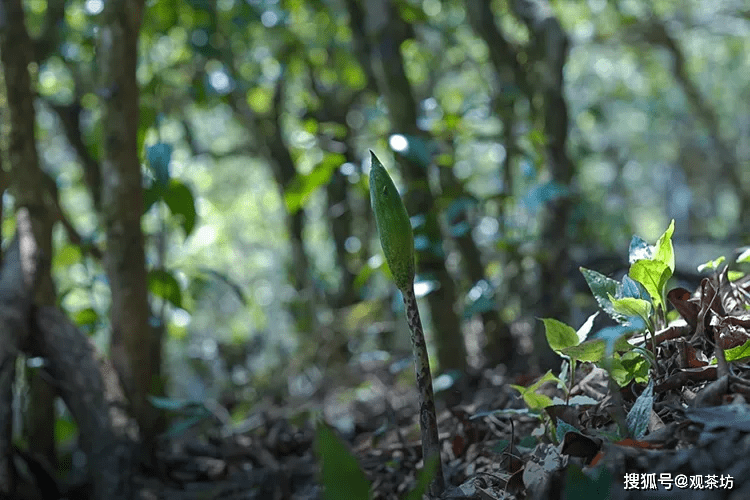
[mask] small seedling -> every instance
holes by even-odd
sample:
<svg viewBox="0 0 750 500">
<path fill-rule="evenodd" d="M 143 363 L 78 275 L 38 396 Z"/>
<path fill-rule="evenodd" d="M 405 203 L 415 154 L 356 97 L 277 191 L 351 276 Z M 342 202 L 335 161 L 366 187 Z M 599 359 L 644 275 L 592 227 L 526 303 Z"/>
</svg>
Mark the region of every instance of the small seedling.
<svg viewBox="0 0 750 500">
<path fill-rule="evenodd" d="M 408 324 L 410 328 L 420 406 L 419 418 L 424 462 L 437 461 L 435 475 L 430 485 L 430 494 L 438 496 L 444 491 L 444 483 L 432 382 L 427 349 L 413 285 L 415 272 L 414 241 L 409 217 L 403 202 L 392 180 L 382 164 L 371 151 L 370 190 L 371 200 L 382 248 L 389 268 L 396 284 L 403 296 Z"/>
</svg>

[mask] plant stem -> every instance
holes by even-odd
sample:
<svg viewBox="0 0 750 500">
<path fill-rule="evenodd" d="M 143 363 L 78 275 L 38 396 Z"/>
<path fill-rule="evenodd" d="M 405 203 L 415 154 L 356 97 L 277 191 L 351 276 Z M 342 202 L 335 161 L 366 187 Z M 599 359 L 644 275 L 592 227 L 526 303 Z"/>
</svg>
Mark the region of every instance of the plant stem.
<svg viewBox="0 0 750 500">
<path fill-rule="evenodd" d="M 427 348 L 413 286 L 409 286 L 408 290 L 402 290 L 408 324 L 410 329 L 415 365 L 416 378 L 419 394 L 419 402 L 420 406 L 419 417 L 424 464 L 426 466 L 433 457 L 437 462 L 435 474 L 429 489 L 431 495 L 438 496 L 444 492 L 444 479 L 440 451 L 440 447 L 431 374 L 430 369 Z"/>
</svg>

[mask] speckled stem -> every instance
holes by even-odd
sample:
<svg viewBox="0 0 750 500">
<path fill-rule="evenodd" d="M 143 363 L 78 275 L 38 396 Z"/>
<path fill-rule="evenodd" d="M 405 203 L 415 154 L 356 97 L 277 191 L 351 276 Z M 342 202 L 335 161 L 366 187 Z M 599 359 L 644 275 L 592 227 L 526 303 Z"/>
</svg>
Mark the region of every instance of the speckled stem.
<svg viewBox="0 0 750 500">
<path fill-rule="evenodd" d="M 442 464 L 440 457 L 440 446 L 431 374 L 427 349 L 416 298 L 412 286 L 410 288 L 402 292 L 406 311 L 407 321 L 410 328 L 419 398 L 420 409 L 419 416 L 423 456 L 426 465 L 430 457 L 437 457 L 437 466 L 434 478 L 430 485 L 430 495 L 440 496 L 444 490 L 444 480 Z"/>
</svg>

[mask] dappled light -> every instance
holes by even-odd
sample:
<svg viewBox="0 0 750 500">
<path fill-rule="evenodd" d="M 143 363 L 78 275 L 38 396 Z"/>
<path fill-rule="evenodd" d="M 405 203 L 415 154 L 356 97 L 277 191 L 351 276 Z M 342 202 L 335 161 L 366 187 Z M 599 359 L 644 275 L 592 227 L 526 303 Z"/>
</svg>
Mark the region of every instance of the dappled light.
<svg viewBox="0 0 750 500">
<path fill-rule="evenodd" d="M 345 499 L 349 500 L 641 498 L 645 492 L 666 498 L 750 498 L 746 413 L 750 392 L 750 279 L 750 92 L 750 15 L 741 2 L 442 0 L 307 2 L 296 0 L 67 0 L 4 0 L 0 20 L 0 103 L 3 119 L 0 159 L 2 261 L 0 284 L 0 497 L 24 499 Z"/>
</svg>

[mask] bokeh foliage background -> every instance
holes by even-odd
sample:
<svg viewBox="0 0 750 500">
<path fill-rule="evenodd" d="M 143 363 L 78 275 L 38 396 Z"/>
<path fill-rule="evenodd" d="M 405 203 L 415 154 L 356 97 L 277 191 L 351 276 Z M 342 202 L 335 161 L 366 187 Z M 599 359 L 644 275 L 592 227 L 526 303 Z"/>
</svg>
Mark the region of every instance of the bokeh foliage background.
<svg viewBox="0 0 750 500">
<path fill-rule="evenodd" d="M 426 327 L 435 347 L 458 340 L 468 354 L 436 356 L 442 369 L 511 361 L 509 348 L 485 351 L 485 344 L 512 332 L 517 352 L 532 353 L 540 326 L 533 316 L 573 317 L 577 305 L 575 275 L 580 264 L 610 273 L 625 268 L 627 242 L 634 233 L 652 242 L 674 218 L 678 266 L 689 272 L 704 257 L 692 257 L 696 241 L 720 241 L 719 249 L 746 244 L 750 220 L 750 12 L 742 1 L 595 0 L 581 1 L 398 0 L 148 0 L 142 25 L 137 76 L 140 89 L 139 154 L 142 160 L 146 205 L 143 217 L 152 314 L 166 325 L 164 369 L 171 398 L 216 399 L 240 416 L 267 392 L 305 396 L 326 383 L 326 372 L 364 352 L 408 353 L 400 307 L 377 244 L 367 191 L 368 148 L 378 153 L 406 197 L 417 233 L 418 291 L 428 302 Z M 63 227 L 56 227 L 53 267 L 61 307 L 107 351 L 109 290 L 100 260 L 87 249 L 102 246 L 105 239 L 84 181 L 84 163 L 100 161 L 102 102 L 108 91 L 98 83 L 95 44 L 103 0 L 68 0 L 62 8 L 44 0 L 24 1 L 28 28 L 42 57 L 29 66 L 36 93 L 38 145 L 44 170 L 56 181 L 65 215 L 84 241 L 73 241 Z M 13 198 L 5 195 L 4 235 L 14 230 Z M 552 168 L 554 155 L 564 155 L 565 172 Z M 460 326 L 440 335 L 439 326 L 450 320 Z M 544 353 L 536 352 L 531 364 L 545 365 Z"/>
</svg>

